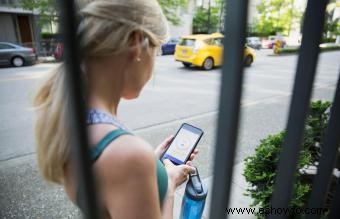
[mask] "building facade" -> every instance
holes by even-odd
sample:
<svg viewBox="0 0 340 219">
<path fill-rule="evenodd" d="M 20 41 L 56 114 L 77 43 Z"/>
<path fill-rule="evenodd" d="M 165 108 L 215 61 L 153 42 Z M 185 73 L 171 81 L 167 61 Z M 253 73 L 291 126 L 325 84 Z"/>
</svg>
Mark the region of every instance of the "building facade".
<svg viewBox="0 0 340 219">
<path fill-rule="evenodd" d="M 36 12 L 27 10 L 21 8 L 18 0 L 0 0 L 0 41 L 5 42 L 9 42 L 31 47 L 37 47 L 39 41 L 40 35 L 40 31 L 37 24 L 38 15 Z"/>
</svg>

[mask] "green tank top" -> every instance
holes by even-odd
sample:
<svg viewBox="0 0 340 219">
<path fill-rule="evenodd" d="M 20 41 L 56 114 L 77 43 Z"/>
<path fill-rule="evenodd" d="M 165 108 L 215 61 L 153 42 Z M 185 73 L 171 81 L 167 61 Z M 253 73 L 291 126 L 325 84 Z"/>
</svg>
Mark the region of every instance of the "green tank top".
<svg viewBox="0 0 340 219">
<path fill-rule="evenodd" d="M 90 153 L 92 164 L 98 159 L 108 145 L 113 141 L 119 137 L 123 135 L 131 135 L 131 133 L 122 129 L 117 129 L 108 133 L 95 147 L 91 148 Z M 158 159 L 157 158 L 156 163 L 157 179 L 158 189 L 160 204 L 162 205 L 164 201 L 167 192 L 168 186 L 168 176 L 165 168 L 162 162 Z M 80 209 L 82 209 L 83 203 L 82 205 L 82 200 L 83 200 L 80 195 L 81 195 L 78 191 L 78 187 L 77 189 L 77 203 Z"/>
</svg>

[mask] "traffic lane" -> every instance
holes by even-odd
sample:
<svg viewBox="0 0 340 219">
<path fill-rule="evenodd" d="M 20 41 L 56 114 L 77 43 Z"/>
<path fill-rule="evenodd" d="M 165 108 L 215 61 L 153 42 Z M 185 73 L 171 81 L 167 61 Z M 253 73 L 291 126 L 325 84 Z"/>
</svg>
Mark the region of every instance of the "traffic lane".
<svg viewBox="0 0 340 219">
<path fill-rule="evenodd" d="M 6 81 L 15 80 L 28 79 L 25 77 L 30 77 L 34 79 L 37 79 L 44 76 L 44 75 L 48 74 L 49 71 L 60 64 L 61 63 L 40 63 L 42 64 L 37 64 L 32 66 L 16 67 L 0 68 L 0 82 Z"/>
<path fill-rule="evenodd" d="M 0 161 L 9 159 L 31 153 L 35 152 L 34 135 L 34 111 L 32 106 L 33 88 L 38 85 L 38 81 L 36 80 L 18 80 L 14 81 L 0 82 L 0 137 L 1 141 L 0 146 L 1 153 L 0 154 Z"/>
</svg>

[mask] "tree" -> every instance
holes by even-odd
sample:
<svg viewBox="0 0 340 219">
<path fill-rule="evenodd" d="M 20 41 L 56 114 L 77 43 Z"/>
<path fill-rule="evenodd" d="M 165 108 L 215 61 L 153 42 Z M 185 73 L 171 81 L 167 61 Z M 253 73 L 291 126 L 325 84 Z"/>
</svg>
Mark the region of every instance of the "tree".
<svg viewBox="0 0 340 219">
<path fill-rule="evenodd" d="M 328 4 L 326 8 L 325 21 L 323 37 L 326 42 L 328 38 L 329 39 L 333 41 L 337 35 L 340 35 L 340 18 L 333 19 L 335 10 L 338 7 L 340 7 L 340 3 L 335 0 L 330 0 L 330 3 Z"/>
<path fill-rule="evenodd" d="M 209 33 L 218 31 L 220 22 L 219 23 L 220 11 L 220 7 L 215 6 L 211 6 L 210 8 L 210 12 L 209 13 L 209 9 L 205 8 L 202 6 L 203 7 L 198 7 L 195 12 L 193 20 L 193 33 Z M 209 17 L 210 14 L 210 19 Z"/>
<path fill-rule="evenodd" d="M 274 35 L 278 33 L 281 33 L 285 35 L 289 35 L 293 24 L 301 19 L 302 15 L 302 11 L 298 9 L 294 6 L 295 0 L 262 0 L 257 6 L 257 10 L 258 14 L 254 23 L 254 28 L 256 33 L 263 36 Z"/>
<path fill-rule="evenodd" d="M 220 8 L 219 15 L 219 32 L 224 33 L 224 25 L 226 13 L 226 1 L 224 0 L 216 0 L 217 4 L 217 6 L 218 4 Z"/>
<path fill-rule="evenodd" d="M 38 12 L 40 16 L 39 21 L 39 26 L 51 25 L 53 23 L 57 23 L 59 20 L 59 14 L 57 8 L 55 4 L 56 0 L 21 0 L 20 2 L 22 8 L 33 11 Z M 175 25 L 180 25 L 180 19 L 177 15 L 178 10 L 188 5 L 188 0 L 158 0 L 159 3 L 163 11 L 169 22 Z"/>
<path fill-rule="evenodd" d="M 188 0 L 158 0 L 159 3 L 168 21 L 174 25 L 179 25 L 180 23 L 180 19 L 177 12 L 179 9 L 183 8 L 188 5 Z"/>
<path fill-rule="evenodd" d="M 21 7 L 28 10 L 34 11 L 39 13 L 39 19 L 38 24 L 41 28 L 42 27 L 46 25 L 50 25 L 50 27 L 54 24 L 58 22 L 59 18 L 59 14 L 55 5 L 55 1 L 53 0 L 21 0 Z"/>
</svg>

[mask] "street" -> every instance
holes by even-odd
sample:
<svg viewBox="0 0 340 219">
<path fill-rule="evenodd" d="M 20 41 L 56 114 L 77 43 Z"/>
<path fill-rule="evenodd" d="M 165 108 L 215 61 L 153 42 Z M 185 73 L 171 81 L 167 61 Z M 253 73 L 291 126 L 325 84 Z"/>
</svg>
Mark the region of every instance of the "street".
<svg viewBox="0 0 340 219">
<path fill-rule="evenodd" d="M 41 179 L 38 172 L 35 158 L 34 129 L 34 110 L 31 105 L 35 90 L 48 71 L 59 64 L 53 63 L 44 63 L 20 68 L 0 68 L 0 151 L 0 203 L 1 209 L 0 218 L 73 218 L 79 214 L 75 207 L 68 201 L 60 187 L 48 184 Z M 118 118 L 154 147 L 169 135 L 174 134 L 183 122 L 189 123 L 201 128 L 204 132 L 203 138 L 198 145 L 199 155 L 194 162 L 203 178 L 211 177 L 213 173 L 216 124 L 218 109 L 221 74 L 221 67 L 208 72 L 197 68 L 184 68 L 181 63 L 175 62 L 172 55 L 157 56 L 153 76 L 138 99 L 129 101 L 123 100 L 118 110 Z M 289 107 L 297 61 L 297 55 L 271 56 L 272 50 L 262 50 L 256 52 L 257 57 L 252 66 L 245 69 L 237 156 L 235 158 L 235 164 L 239 163 L 247 156 L 252 154 L 260 140 L 269 134 L 273 134 L 285 128 Z M 336 83 L 338 79 L 340 59 L 340 51 L 320 53 L 313 93 L 313 99 L 324 99 L 332 101 Z"/>
</svg>

